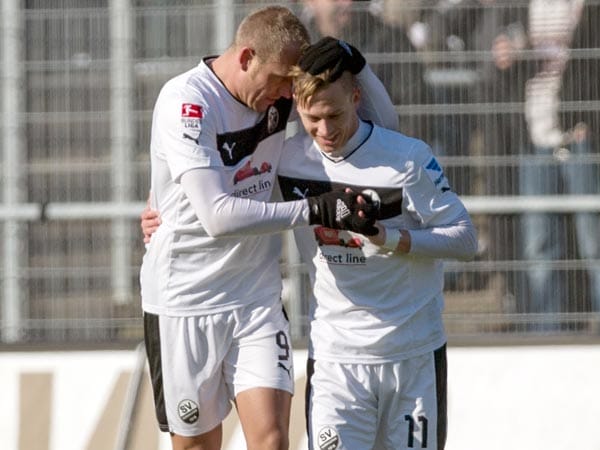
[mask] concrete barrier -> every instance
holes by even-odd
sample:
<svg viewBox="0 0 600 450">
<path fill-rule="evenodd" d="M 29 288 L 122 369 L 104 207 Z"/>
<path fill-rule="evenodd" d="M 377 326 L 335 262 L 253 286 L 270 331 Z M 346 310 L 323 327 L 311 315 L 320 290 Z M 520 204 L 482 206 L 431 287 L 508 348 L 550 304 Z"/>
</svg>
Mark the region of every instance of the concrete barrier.
<svg viewBox="0 0 600 450">
<path fill-rule="evenodd" d="M 449 347 L 449 428 L 447 450 L 600 450 L 600 346 L 533 346 L 529 347 Z M 0 354 L 0 433 L 2 450 L 113 450 L 117 444 L 119 432 L 122 428 L 124 405 L 136 361 L 135 351 L 95 351 L 91 352 L 21 352 Z M 170 450 L 168 435 L 158 432 L 155 422 L 150 386 L 145 376 L 130 425 L 127 450 Z M 296 395 L 293 403 L 290 450 L 307 449 L 303 412 L 306 352 L 298 349 L 294 354 L 296 386 Z M 240 450 L 245 448 L 241 429 L 234 412 L 225 421 L 224 450 Z"/>
</svg>

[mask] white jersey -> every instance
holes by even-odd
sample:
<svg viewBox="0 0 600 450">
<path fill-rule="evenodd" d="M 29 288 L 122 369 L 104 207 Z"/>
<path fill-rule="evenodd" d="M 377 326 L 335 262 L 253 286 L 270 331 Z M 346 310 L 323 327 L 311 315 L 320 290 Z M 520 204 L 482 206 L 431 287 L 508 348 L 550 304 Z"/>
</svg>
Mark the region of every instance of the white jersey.
<svg viewBox="0 0 600 450">
<path fill-rule="evenodd" d="M 265 234 L 240 237 L 214 238 L 207 234 L 179 183 L 182 174 L 193 169 L 211 167 L 223 167 L 227 177 L 229 192 L 233 196 L 269 202 L 275 182 L 275 170 L 278 164 L 285 135 L 285 129 L 292 105 L 291 100 L 281 99 L 263 113 L 257 113 L 234 98 L 203 60 L 197 67 L 168 81 L 161 91 L 154 110 L 151 143 L 152 174 L 151 179 L 152 207 L 161 212 L 162 223 L 151 239 L 141 269 L 142 305 L 146 312 L 176 316 L 215 313 L 251 304 L 272 304 L 280 299 L 281 281 L 279 265 L 281 244 L 279 234 Z"/>
<path fill-rule="evenodd" d="M 313 226 L 295 229 L 294 233 L 303 261 L 307 264 L 313 288 L 310 310 L 310 356 L 315 359 L 346 363 L 380 363 L 397 361 L 438 349 L 446 341 L 441 314 L 443 307 L 443 267 L 440 259 L 395 253 L 370 243 L 363 235 Z M 425 143 L 393 131 L 374 126 L 368 138 L 353 152 L 337 162 L 324 155 L 306 134 L 300 134 L 286 142 L 279 167 L 279 182 L 284 199 L 291 200 L 349 186 L 358 191 L 368 188 L 375 189 L 381 198 L 380 222 L 387 227 L 414 230 L 449 224 L 466 213 L 463 204 L 451 190 L 441 168 Z"/>
</svg>

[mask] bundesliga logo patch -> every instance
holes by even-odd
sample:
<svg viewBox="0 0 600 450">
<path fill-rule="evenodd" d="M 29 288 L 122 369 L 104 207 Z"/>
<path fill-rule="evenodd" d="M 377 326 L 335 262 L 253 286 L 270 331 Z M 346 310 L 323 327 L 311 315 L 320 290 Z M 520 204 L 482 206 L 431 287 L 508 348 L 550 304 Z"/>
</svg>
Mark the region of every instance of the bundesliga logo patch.
<svg viewBox="0 0 600 450">
<path fill-rule="evenodd" d="M 185 118 L 196 118 L 200 119 L 203 118 L 203 109 L 201 105 L 194 104 L 188 103 L 183 103 L 181 110 L 181 116 Z"/>
<path fill-rule="evenodd" d="M 189 103 L 183 103 L 181 107 L 181 122 L 183 129 L 182 137 L 185 139 L 189 139 L 199 145 L 199 139 L 201 132 L 201 121 L 204 116 L 204 112 L 201 105 Z"/>
</svg>

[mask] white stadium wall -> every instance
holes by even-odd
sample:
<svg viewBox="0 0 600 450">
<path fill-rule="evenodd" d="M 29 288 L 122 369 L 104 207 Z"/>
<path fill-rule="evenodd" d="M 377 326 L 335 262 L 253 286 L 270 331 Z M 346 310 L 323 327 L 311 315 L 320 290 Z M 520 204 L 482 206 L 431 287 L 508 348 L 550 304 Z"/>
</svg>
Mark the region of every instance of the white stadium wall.
<svg viewBox="0 0 600 450">
<path fill-rule="evenodd" d="M 449 426 L 447 450 L 562 450 L 569 449 L 600 450 L 600 346 L 462 347 L 449 348 Z M 97 351 L 93 352 L 8 352 L 0 354 L 0 437 L 2 450 L 111 450 L 126 442 L 120 439 L 126 401 L 136 365 L 136 353 L 132 351 Z M 168 437 L 156 429 L 148 377 L 144 372 L 127 443 L 121 447 L 130 450 L 166 450 L 170 448 Z M 292 415 L 291 450 L 306 449 L 303 412 L 306 351 L 296 351 L 294 356 L 296 367 L 296 393 Z M 225 423 L 225 450 L 239 450 L 245 448 L 236 415 L 232 413 Z"/>
</svg>

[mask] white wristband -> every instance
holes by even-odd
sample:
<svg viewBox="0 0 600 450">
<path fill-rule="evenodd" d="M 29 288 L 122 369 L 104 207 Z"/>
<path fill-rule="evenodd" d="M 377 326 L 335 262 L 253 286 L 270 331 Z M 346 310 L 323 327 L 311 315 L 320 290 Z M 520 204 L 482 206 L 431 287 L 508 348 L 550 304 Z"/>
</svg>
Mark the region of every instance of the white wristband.
<svg viewBox="0 0 600 450">
<path fill-rule="evenodd" d="M 390 250 L 395 251 L 402 236 L 402 234 L 400 230 L 396 228 L 389 228 L 385 228 L 386 233 L 386 237 L 382 247 Z"/>
</svg>

